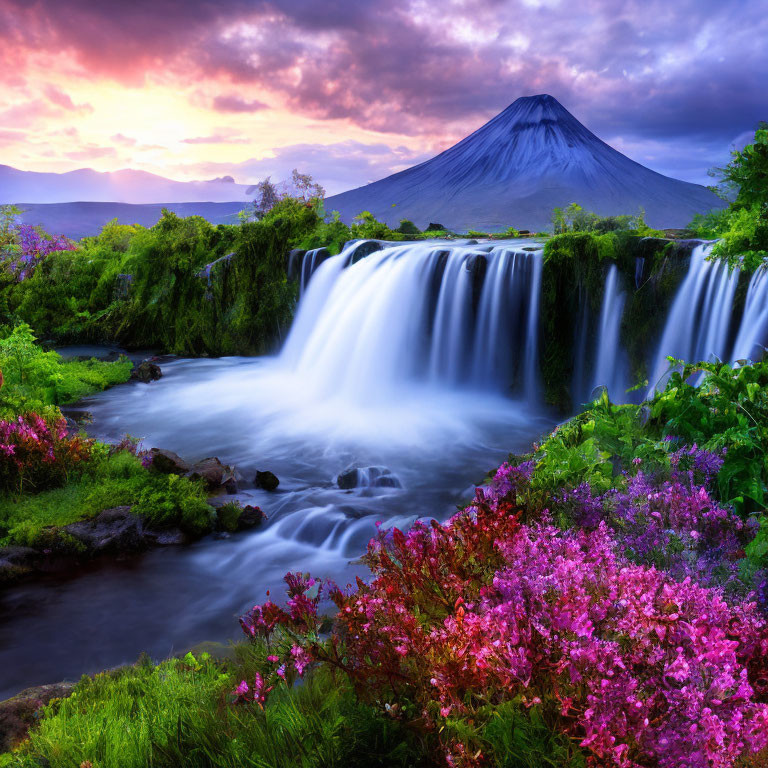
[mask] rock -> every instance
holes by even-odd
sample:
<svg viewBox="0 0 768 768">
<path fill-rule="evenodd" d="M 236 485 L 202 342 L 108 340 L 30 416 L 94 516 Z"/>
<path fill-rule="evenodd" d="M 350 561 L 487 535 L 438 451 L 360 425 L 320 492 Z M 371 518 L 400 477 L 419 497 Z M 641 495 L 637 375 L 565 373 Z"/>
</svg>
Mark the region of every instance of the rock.
<svg viewBox="0 0 768 768">
<path fill-rule="evenodd" d="M 155 470 L 164 474 L 187 474 L 190 470 L 190 465 L 174 452 L 164 449 L 152 448 L 150 454 L 152 461 L 151 467 Z"/>
<path fill-rule="evenodd" d="M 275 474 L 270 471 L 257 471 L 254 481 L 254 484 L 258 487 L 268 491 L 273 491 L 279 486 L 279 480 Z"/>
<path fill-rule="evenodd" d="M 258 506 L 246 505 L 243 508 L 238 519 L 237 530 L 245 530 L 253 528 L 261 524 L 264 518 L 264 514 Z"/>
<path fill-rule="evenodd" d="M 447 231 L 446 227 L 440 223 L 430 222 L 427 227 L 425 231 Z"/>
<path fill-rule="evenodd" d="M 303 262 L 306 251 L 302 249 L 294 249 L 289 252 L 286 261 L 286 272 L 289 280 L 300 280 Z"/>
<path fill-rule="evenodd" d="M 36 550 L 28 547 L 12 546 L 0 548 L 0 584 L 12 581 L 35 570 L 42 555 Z"/>
<path fill-rule="evenodd" d="M 80 541 L 91 554 L 100 554 L 110 552 L 137 550 L 142 548 L 145 543 L 143 524 L 141 518 L 131 513 L 131 508 L 127 506 L 123 506 L 105 510 L 91 520 L 74 523 L 63 527 L 61 531 Z"/>
<path fill-rule="evenodd" d="M 148 360 L 145 360 L 131 372 L 131 379 L 137 380 L 146 383 L 158 380 L 162 377 L 162 371 L 158 365 Z"/>
<path fill-rule="evenodd" d="M 190 539 L 180 528 L 169 528 L 158 531 L 145 531 L 145 537 L 147 541 L 157 546 L 179 546 L 189 543 Z"/>
<path fill-rule="evenodd" d="M 55 684 L 44 685 L 27 689 L 7 700 L 0 702 L 0 753 L 8 752 L 25 738 L 30 727 L 36 722 L 35 713 L 54 699 L 68 697 L 74 687 L 74 683 L 63 682 Z"/>
<path fill-rule="evenodd" d="M 346 266 L 356 263 L 371 254 L 380 250 L 384 247 L 382 243 L 374 240 L 365 240 L 356 245 L 348 258 Z"/>
<path fill-rule="evenodd" d="M 192 479 L 203 479 L 210 490 L 221 489 L 223 486 L 228 493 L 237 493 L 237 485 L 234 471 L 231 467 L 224 465 L 217 457 L 208 457 L 193 465 L 186 475 Z"/>
<path fill-rule="evenodd" d="M 397 477 L 393 475 L 387 467 L 372 466 L 370 467 L 353 467 L 349 468 L 340 474 L 337 478 L 338 487 L 344 490 L 349 490 L 360 487 L 379 487 L 400 488 L 402 487 Z"/>
</svg>

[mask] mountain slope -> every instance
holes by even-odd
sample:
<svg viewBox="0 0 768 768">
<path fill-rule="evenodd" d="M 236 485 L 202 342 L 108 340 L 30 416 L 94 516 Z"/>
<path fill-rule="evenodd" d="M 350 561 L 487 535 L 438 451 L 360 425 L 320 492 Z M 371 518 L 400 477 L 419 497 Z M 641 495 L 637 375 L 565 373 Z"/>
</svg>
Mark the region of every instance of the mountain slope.
<svg viewBox="0 0 768 768">
<path fill-rule="evenodd" d="M 548 227 L 552 208 L 575 202 L 602 215 L 633 213 L 644 207 L 648 223 L 659 228 L 684 226 L 695 214 L 725 205 L 714 194 L 702 186 L 663 176 L 633 161 L 604 143 L 572 116 L 555 98 L 545 95 L 518 98 L 512 105 L 462 141 L 426 162 L 373 183 L 326 199 L 326 211 L 338 210 L 347 221 L 365 209 L 392 226 L 405 217 L 421 227 L 436 221 L 451 229 L 497 231 L 511 226 L 539 230 Z"/>
<path fill-rule="evenodd" d="M 37 204 L 52 203 L 67 203 L 79 201 L 145 204 L 192 202 L 227 202 L 248 200 L 246 193 L 247 185 L 237 184 L 229 177 L 208 181 L 178 182 L 147 172 L 127 169 L 113 172 L 99 172 L 88 168 L 62 173 L 51 173 L 24 171 L 5 165 L 0 165 L 0 204 L 33 202 Z"/>
<path fill-rule="evenodd" d="M 122 224 L 139 224 L 146 227 L 151 227 L 160 219 L 163 208 L 167 208 L 180 216 L 200 215 L 213 224 L 238 224 L 238 212 L 245 207 L 245 203 L 237 202 L 189 202 L 141 205 L 109 202 L 69 202 L 71 203 L 23 204 L 21 218 L 24 223 L 41 226 L 48 232 L 65 235 L 74 239 L 98 234 L 105 223 L 116 217 Z"/>
</svg>

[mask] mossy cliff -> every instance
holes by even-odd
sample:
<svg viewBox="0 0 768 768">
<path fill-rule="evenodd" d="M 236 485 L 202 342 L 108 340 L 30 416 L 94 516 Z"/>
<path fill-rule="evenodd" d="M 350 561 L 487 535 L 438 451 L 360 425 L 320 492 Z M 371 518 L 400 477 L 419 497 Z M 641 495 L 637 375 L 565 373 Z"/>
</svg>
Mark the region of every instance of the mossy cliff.
<svg viewBox="0 0 768 768">
<path fill-rule="evenodd" d="M 618 268 L 622 288 L 627 294 L 621 329 L 622 342 L 629 355 L 632 377 L 637 382 L 644 380 L 650 340 L 658 338 L 676 290 L 684 276 L 695 241 L 671 241 L 664 238 L 639 236 L 635 231 L 601 233 L 581 232 L 564 233 L 550 238 L 545 244 L 542 280 L 540 333 L 540 366 L 546 402 L 566 412 L 573 408 L 571 389 L 578 349 L 578 330 L 586 326 L 586 338 L 593 339 L 596 335 L 606 276 L 611 264 Z"/>
</svg>

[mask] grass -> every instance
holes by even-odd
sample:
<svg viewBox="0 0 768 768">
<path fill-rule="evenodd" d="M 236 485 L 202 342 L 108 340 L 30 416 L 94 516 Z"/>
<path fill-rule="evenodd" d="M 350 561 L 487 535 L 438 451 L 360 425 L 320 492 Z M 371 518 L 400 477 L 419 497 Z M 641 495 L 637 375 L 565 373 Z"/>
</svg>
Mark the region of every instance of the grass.
<svg viewBox="0 0 768 768">
<path fill-rule="evenodd" d="M 101 446 L 101 456 L 96 457 L 86 472 L 63 487 L 35 494 L 0 498 L 0 546 L 12 544 L 31 546 L 44 544 L 57 535 L 55 529 L 97 514 L 104 509 L 128 505 L 156 528 L 178 526 L 192 534 L 199 534 L 211 529 L 213 511 L 205 502 L 207 495 L 201 483 L 173 475 L 161 475 L 146 470 L 137 457 L 125 450 L 109 455 L 106 446 Z"/>
<path fill-rule="evenodd" d="M 29 740 L 12 753 L 0 757 L 0 766 L 18 768 L 67 768 L 88 765 L 94 768 L 174 768 L 183 764 L 186 768 L 288 768 L 371 767 L 404 768 L 421 764 L 415 742 L 400 725 L 358 702 L 345 680 L 324 669 L 309 675 L 302 685 L 274 692 L 264 710 L 253 704 L 232 705 L 230 693 L 237 683 L 256 669 L 258 650 L 250 646 L 237 646 L 234 660 L 216 661 L 206 654 L 170 660 L 154 665 L 146 659 L 135 666 L 82 679 L 69 698 L 51 703 L 44 711 L 37 727 L 31 731 Z"/>
</svg>

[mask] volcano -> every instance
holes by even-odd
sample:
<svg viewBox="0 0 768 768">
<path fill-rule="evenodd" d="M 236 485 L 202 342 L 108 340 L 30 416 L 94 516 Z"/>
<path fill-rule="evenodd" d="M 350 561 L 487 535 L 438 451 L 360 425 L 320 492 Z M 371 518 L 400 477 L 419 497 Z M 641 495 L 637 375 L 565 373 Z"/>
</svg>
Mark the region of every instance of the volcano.
<svg viewBox="0 0 768 768">
<path fill-rule="evenodd" d="M 659 228 L 684 227 L 694 215 L 725 206 L 708 188 L 661 175 L 635 162 L 600 140 L 550 95 L 522 97 L 465 139 L 428 161 L 375 182 L 326 199 L 326 211 L 338 210 L 346 222 L 365 209 L 393 227 L 404 217 L 422 228 L 435 221 L 456 232 L 471 229 L 496 232 L 511 226 L 539 231 L 549 227 L 552 209 L 576 203 L 601 215 L 635 214 L 642 208 L 650 225 Z"/>
</svg>

